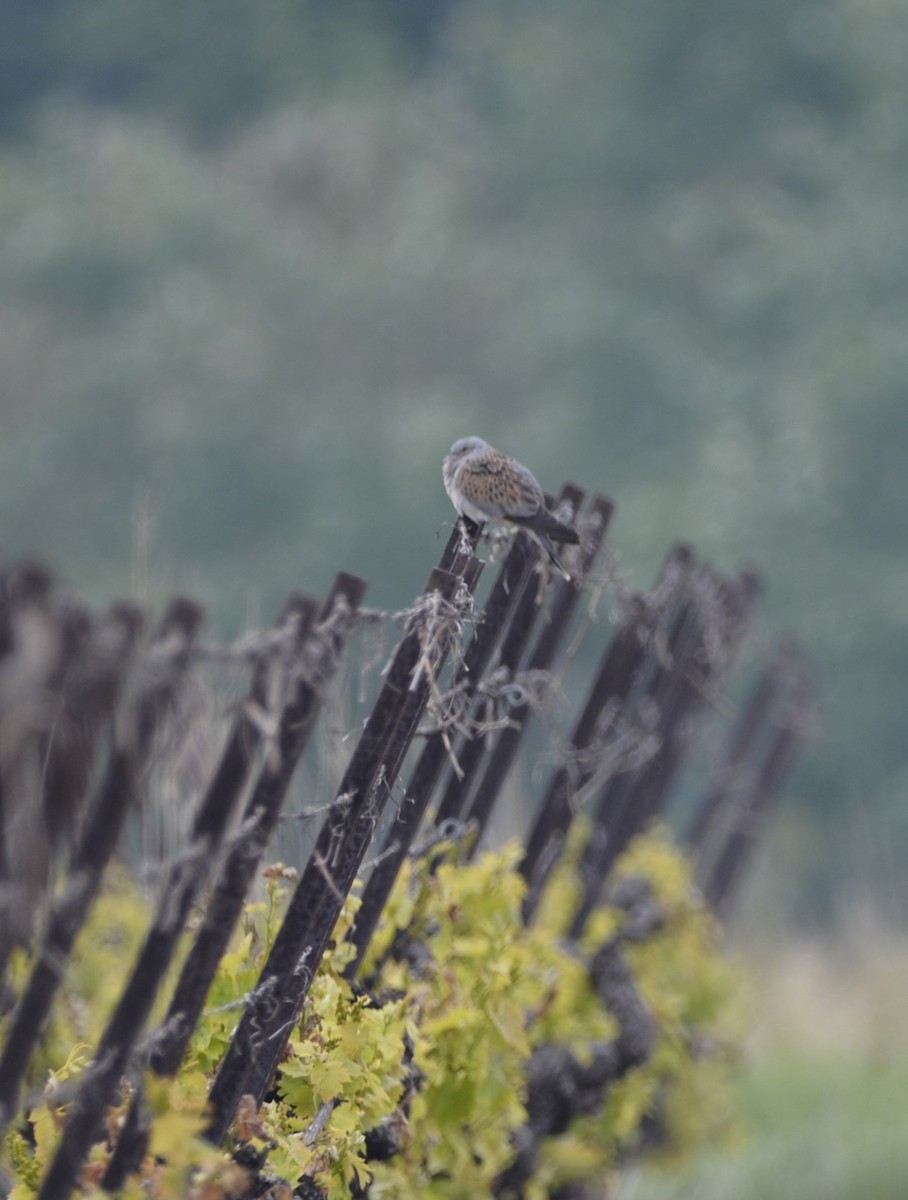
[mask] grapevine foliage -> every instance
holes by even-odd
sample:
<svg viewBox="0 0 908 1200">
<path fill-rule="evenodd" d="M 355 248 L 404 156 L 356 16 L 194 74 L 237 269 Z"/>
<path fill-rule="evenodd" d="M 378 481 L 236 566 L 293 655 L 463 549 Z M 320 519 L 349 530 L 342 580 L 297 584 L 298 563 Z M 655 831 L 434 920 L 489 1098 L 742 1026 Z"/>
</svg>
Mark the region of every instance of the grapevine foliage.
<svg viewBox="0 0 908 1200">
<path fill-rule="evenodd" d="M 427 1200 L 490 1196 L 512 1159 L 528 1118 L 528 1063 L 541 1047 L 565 1047 L 579 1063 L 620 1033 L 592 984 L 588 962 L 598 946 L 617 938 L 657 1032 L 650 1055 L 607 1086 L 597 1110 L 580 1114 L 540 1146 L 524 1195 L 539 1200 L 569 1181 L 604 1178 L 624 1157 L 650 1147 L 661 1156 L 681 1154 L 727 1133 L 732 1124 L 729 1088 L 743 1026 L 739 975 L 718 948 L 716 925 L 692 892 L 687 863 L 660 832 L 636 840 L 616 867 L 614 887 L 641 879 L 659 919 L 645 937 L 631 936 L 627 910 L 607 903 L 594 916 L 580 945 L 567 949 L 562 935 L 573 911 L 574 873 L 570 846 L 546 891 L 536 922 L 526 929 L 520 916 L 524 889 L 516 844 L 462 866 L 442 850 L 404 867 L 360 975 L 362 985 L 350 985 L 343 973 L 354 952 L 345 939 L 359 902 L 349 898 L 270 1095 L 259 1111 L 241 1105 L 229 1150 L 217 1150 L 201 1138 L 207 1089 L 275 934 L 292 872 L 278 865 L 265 871 L 263 899 L 250 903 L 218 972 L 183 1066 L 176 1079 L 144 1079 L 152 1133 L 141 1173 L 126 1186 L 124 1196 L 222 1200 L 263 1195 L 289 1200 L 293 1191 L 343 1200 L 369 1189 L 370 1197 Z M 4 1167 L 15 1181 L 12 1200 L 31 1200 L 59 1138 L 70 1087 L 84 1068 L 143 931 L 145 903 L 122 876 L 112 879 L 80 941 L 29 1082 L 27 1108 L 5 1139 Z M 126 1083 L 83 1176 L 86 1193 L 94 1195 L 131 1097 Z"/>
</svg>

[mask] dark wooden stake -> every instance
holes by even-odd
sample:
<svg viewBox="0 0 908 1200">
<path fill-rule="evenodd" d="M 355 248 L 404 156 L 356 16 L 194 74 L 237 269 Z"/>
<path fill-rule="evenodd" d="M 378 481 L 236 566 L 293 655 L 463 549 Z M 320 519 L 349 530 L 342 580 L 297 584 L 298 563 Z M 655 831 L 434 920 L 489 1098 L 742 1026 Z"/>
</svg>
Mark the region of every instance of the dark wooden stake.
<svg viewBox="0 0 908 1200">
<path fill-rule="evenodd" d="M 413 770 L 402 802 L 388 831 L 376 864 L 365 887 L 352 936 L 357 954 L 347 971 L 349 979 L 357 973 L 382 911 L 404 860 L 414 841 L 434 789 L 444 769 L 456 737 L 448 739 L 443 731 L 438 731 L 429 736 Z M 531 576 L 533 566 L 530 540 L 521 534 L 515 540 L 489 594 L 484 610 L 477 622 L 456 680 L 462 690 L 463 702 L 467 710 L 484 675 L 513 608 Z"/>
<path fill-rule="evenodd" d="M 155 727 L 173 697 L 173 691 L 157 686 L 142 692 L 135 702 L 135 711 L 120 723 L 120 731 L 111 750 L 107 768 L 92 800 L 70 860 L 67 885 L 51 900 L 41 948 L 19 1002 L 10 1018 L 0 1060 L 0 1132 L 15 1117 L 20 1089 L 32 1054 L 38 1044 L 67 965 L 76 938 L 101 887 L 104 872 L 116 847 L 125 818 L 135 801 L 138 776 L 147 758 Z M 108 640 L 109 714 L 117 700 L 123 678 L 141 628 L 142 616 L 138 609 L 126 605 L 116 607 L 105 621 L 110 626 L 103 636 Z M 158 641 L 169 639 L 175 630 L 166 618 L 158 635 Z M 182 679 L 178 669 L 168 679 L 168 689 L 177 689 Z"/>
<path fill-rule="evenodd" d="M 694 825 L 690 848 L 695 857 L 696 880 L 705 899 L 720 916 L 727 917 L 745 871 L 777 795 L 812 726 L 814 704 L 812 683 L 795 647 L 789 641 L 781 644 L 755 687 L 729 737 L 723 761 Z"/>
<path fill-rule="evenodd" d="M 297 623 L 295 658 L 302 672 L 279 718 L 275 746 L 267 752 L 242 816 L 241 833 L 228 850 L 190 951 L 185 958 L 166 1016 L 153 1039 L 148 1065 L 157 1075 L 176 1075 L 220 961 L 225 952 L 277 819 L 293 774 L 315 725 L 322 689 L 332 674 L 355 620 L 366 586 L 365 581 L 346 573 L 339 573 L 319 616 L 317 602 L 296 593 L 287 601 L 280 621 L 294 619 Z M 137 1088 L 130 1106 L 130 1114 L 101 1182 L 105 1189 L 115 1192 L 140 1162 L 146 1139 L 145 1123 L 139 1118 L 142 1091 Z M 250 762 L 263 743 L 262 729 L 251 720 L 252 708 L 248 705 L 238 720 L 233 753 L 229 744 L 222 761 L 222 770 L 241 744 Z M 253 683 L 250 702 L 266 704 L 264 671 Z"/>
<path fill-rule="evenodd" d="M 525 664 L 525 670 L 540 672 L 550 670 L 582 593 L 582 588 L 600 548 L 614 509 L 613 502 L 597 494 L 591 506 L 580 556 L 578 575 L 576 579 L 562 581 L 553 600 L 551 609 Z M 533 710 L 528 702 L 514 707 L 511 713 L 512 724 L 500 731 L 490 752 L 485 756 L 482 773 L 475 783 L 466 819 L 477 824 L 480 831 L 484 829 L 533 716 Z M 583 494 L 574 487 L 571 496 L 579 507 Z M 474 851 L 479 843 L 478 837 L 473 844 Z"/>
<path fill-rule="evenodd" d="M 95 1140 L 97 1128 L 123 1074 L 134 1040 L 143 1025 L 154 999 L 157 983 L 148 991 L 143 980 L 137 985 L 135 972 L 129 981 L 99 1043 L 93 1063 L 83 1075 L 75 1098 L 70 1107 L 62 1138 L 39 1190 L 40 1200 L 65 1200 L 76 1186 L 81 1169 Z M 123 797 L 132 797 L 136 784 L 136 759 L 145 757 L 163 702 L 171 703 L 176 689 L 183 680 L 190 660 L 191 646 L 201 622 L 202 612 L 193 602 L 183 599 L 174 602 L 165 620 L 162 632 L 166 638 L 173 636 L 179 640 L 179 649 L 162 681 L 153 688 L 149 702 L 141 707 L 136 739 L 141 750 L 123 759 Z M 118 827 L 103 832 L 104 851 L 113 851 L 125 811 L 125 801 L 121 796 L 112 807 L 111 822 Z M 148 937 L 154 945 L 154 928 Z"/>
<path fill-rule="evenodd" d="M 647 700 L 657 723 L 651 732 L 658 750 L 634 769 L 615 777 L 606 786 L 597 807 L 590 836 L 579 861 L 583 893 L 569 931 L 571 937 L 578 937 L 598 900 L 604 880 L 616 859 L 659 810 L 668 786 L 693 735 L 696 720 L 746 633 L 748 614 L 756 595 L 756 579 L 746 572 L 730 583 L 718 581 L 706 567 L 692 577 L 693 590 L 679 611 L 669 641 L 667 660 L 659 666 L 647 689 Z M 704 601 L 703 589 L 719 603 Z M 716 646 L 714 655 L 707 651 L 710 644 Z"/>
<path fill-rule="evenodd" d="M 247 1004 L 209 1093 L 210 1122 L 205 1137 L 217 1144 L 224 1138 L 242 1094 L 251 1094 L 260 1102 L 282 1057 L 346 894 L 352 882 L 374 827 L 378 809 L 394 782 L 394 765 L 385 752 L 404 713 L 414 729 L 429 694 L 431 674 L 440 668 L 442 658 L 449 648 L 447 637 L 441 637 L 433 648 L 427 649 L 424 630 L 415 627 L 404 637 L 395 654 L 366 726 L 341 782 L 332 812 L 328 815 L 310 859 L 298 883 L 255 990 Z M 472 559 L 454 558 L 457 575 L 438 569 L 432 572 L 423 595 L 427 604 L 435 597 L 443 604 L 453 600 Z M 392 757 L 400 759 L 398 748 Z"/>
<path fill-rule="evenodd" d="M 693 554 L 689 547 L 679 544 L 668 553 L 653 592 L 636 597 L 603 656 L 592 687 L 571 737 L 571 747 L 577 756 L 577 764 L 560 767 L 553 778 L 531 828 L 520 870 L 529 885 L 523 908 L 525 919 L 530 920 L 538 904 L 542 890 L 560 851 L 575 812 L 574 796 L 596 775 L 598 754 L 594 752 L 603 718 L 625 707 L 648 666 L 657 654 L 665 625 L 674 611 L 694 564 Z"/>
</svg>

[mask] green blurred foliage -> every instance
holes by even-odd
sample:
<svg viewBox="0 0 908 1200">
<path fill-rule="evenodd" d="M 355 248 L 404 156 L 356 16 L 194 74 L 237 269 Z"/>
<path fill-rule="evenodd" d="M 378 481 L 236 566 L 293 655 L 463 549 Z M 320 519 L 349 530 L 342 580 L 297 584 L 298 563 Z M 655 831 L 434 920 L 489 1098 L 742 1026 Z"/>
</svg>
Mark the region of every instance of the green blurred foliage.
<svg viewBox="0 0 908 1200">
<path fill-rule="evenodd" d="M 784 1061 L 759 1064 L 741 1085 L 742 1103 L 751 1134 L 735 1155 L 727 1152 L 704 1155 L 687 1169 L 660 1174 L 634 1173 L 616 1193 L 618 1200 L 722 1200 L 731 1195 L 751 1200 L 779 1193 L 793 1200 L 823 1200 L 831 1195 L 844 1200 L 859 1200 L 869 1193 L 881 1200 L 898 1200 L 903 1195 L 908 1161 L 904 1132 L 908 1078 L 902 1065 L 789 1057 Z"/>
<path fill-rule="evenodd" d="M 292 585 L 321 590 L 341 565 L 370 577 L 372 603 L 403 605 L 422 581 L 451 513 L 440 485 L 439 460 L 455 437 L 476 431 L 525 460 L 553 490 L 567 476 L 620 501 L 612 539 L 631 582 L 645 587 L 671 539 L 686 537 L 725 569 L 752 560 L 766 572 L 766 625 L 794 630 L 815 661 L 824 713 L 821 737 L 797 779 L 812 843 L 791 889 L 793 912 L 813 918 L 863 895 L 899 916 L 908 909 L 903 867 L 908 846 L 902 718 L 908 686 L 900 652 L 908 609 L 906 448 L 908 76 L 908 11 L 894 0 L 746 4 L 564 0 L 563 4 L 299 2 L 126 5 L 103 0 L 14 1 L 0 11 L 0 355 L 0 505 L 5 553 L 45 556 L 94 596 L 191 588 L 227 622 L 269 616 Z"/>
</svg>

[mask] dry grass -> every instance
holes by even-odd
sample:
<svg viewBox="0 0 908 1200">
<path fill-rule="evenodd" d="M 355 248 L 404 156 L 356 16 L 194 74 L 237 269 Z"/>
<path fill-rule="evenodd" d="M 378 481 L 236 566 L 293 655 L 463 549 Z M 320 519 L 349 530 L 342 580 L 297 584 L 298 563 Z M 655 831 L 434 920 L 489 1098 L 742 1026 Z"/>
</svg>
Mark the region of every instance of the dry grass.
<svg viewBox="0 0 908 1200">
<path fill-rule="evenodd" d="M 848 929 L 833 937 L 792 940 L 770 958 L 762 951 L 751 965 L 754 999 L 754 1029 L 750 1046 L 754 1063 L 783 1053 L 845 1057 L 863 1064 L 899 1062 L 908 1066 L 908 1022 L 905 1011 L 905 998 L 908 994 L 908 938 L 882 926 L 867 913 L 857 915 Z"/>
</svg>

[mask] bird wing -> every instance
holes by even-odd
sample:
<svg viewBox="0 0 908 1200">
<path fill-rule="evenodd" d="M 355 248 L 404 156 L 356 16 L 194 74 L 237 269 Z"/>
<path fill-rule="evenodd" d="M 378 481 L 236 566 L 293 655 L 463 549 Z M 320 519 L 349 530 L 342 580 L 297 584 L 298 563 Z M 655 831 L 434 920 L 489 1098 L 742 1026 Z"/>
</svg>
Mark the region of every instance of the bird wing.
<svg viewBox="0 0 908 1200">
<path fill-rule="evenodd" d="M 488 452 L 472 455 L 460 469 L 458 482 L 463 492 L 471 496 L 492 518 L 529 519 L 544 506 L 544 498 L 540 486 L 531 472 L 514 460 L 506 458 L 490 448 Z"/>
</svg>

